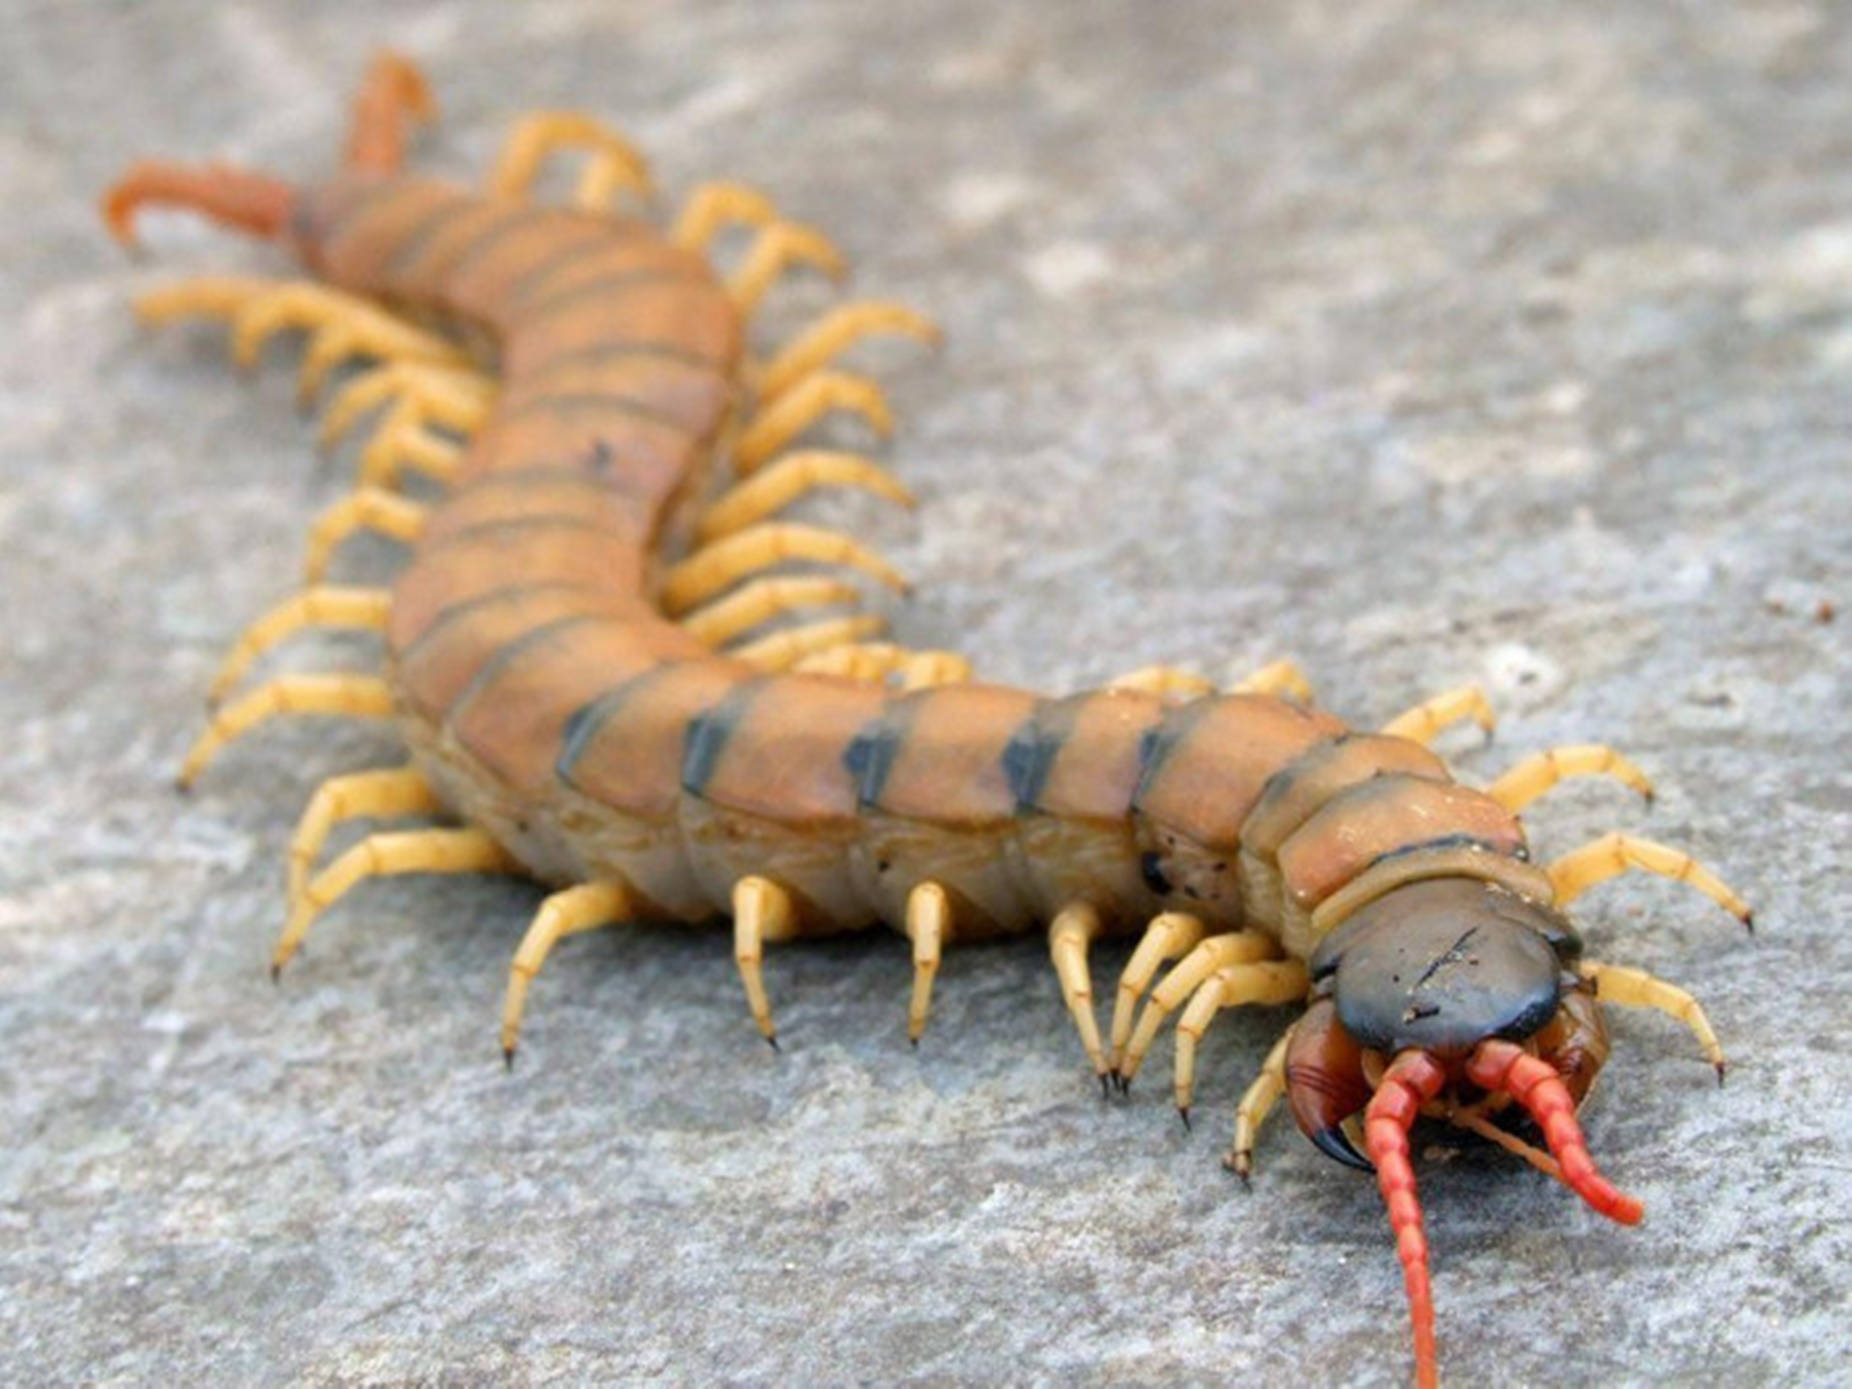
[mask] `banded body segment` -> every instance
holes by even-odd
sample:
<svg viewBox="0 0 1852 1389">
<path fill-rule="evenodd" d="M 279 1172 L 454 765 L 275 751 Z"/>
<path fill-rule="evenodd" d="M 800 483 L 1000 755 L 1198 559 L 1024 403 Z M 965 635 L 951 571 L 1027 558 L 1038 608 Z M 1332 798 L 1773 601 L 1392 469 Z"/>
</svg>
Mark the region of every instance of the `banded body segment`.
<svg viewBox="0 0 1852 1389">
<path fill-rule="evenodd" d="M 879 687 L 833 678 L 779 676 L 743 682 L 687 725 L 681 779 L 680 823 L 692 866 L 718 905 L 728 901 L 734 884 L 748 875 L 769 878 L 792 895 L 803 930 L 840 930 L 867 925 L 876 915 L 852 875 L 844 871 L 847 853 L 865 831 L 858 818 L 860 782 L 844 755 L 857 730 L 881 717 L 888 701 Z"/>
<path fill-rule="evenodd" d="M 946 887 L 958 938 L 1027 929 L 1044 914 L 1006 850 L 1015 822 L 1018 801 L 1004 758 L 1012 740 L 1037 708 L 1038 700 L 1028 692 L 992 686 L 950 685 L 898 696 L 848 744 L 843 757 L 857 782 L 863 829 L 851 867 L 882 920 L 904 923 L 907 895 L 921 882 L 936 881 Z"/>
<path fill-rule="evenodd" d="M 1018 802 L 1013 849 L 1021 871 L 1039 903 L 1088 902 L 1112 929 L 1143 921 L 1159 910 L 1159 896 L 1146 880 L 1128 813 L 1141 775 L 1145 740 L 1165 718 L 1166 705 L 1159 696 L 1110 688 L 1041 703 L 1013 736 L 1003 758 Z"/>
<path fill-rule="evenodd" d="M 1331 715 L 1268 696 L 1236 694 L 1211 698 L 1172 708 L 1145 739 L 1141 777 L 1133 799 L 1135 826 L 1148 880 L 1168 905 L 1222 928 L 1240 927 L 1246 916 L 1235 859 L 1243 826 L 1274 774 L 1309 747 L 1345 733 L 1346 725 Z"/>
</svg>

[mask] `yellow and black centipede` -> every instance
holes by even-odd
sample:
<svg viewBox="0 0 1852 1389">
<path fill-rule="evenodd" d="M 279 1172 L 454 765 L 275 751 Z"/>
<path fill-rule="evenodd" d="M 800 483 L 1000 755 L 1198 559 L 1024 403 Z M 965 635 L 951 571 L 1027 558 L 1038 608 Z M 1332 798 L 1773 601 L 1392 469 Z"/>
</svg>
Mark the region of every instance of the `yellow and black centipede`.
<svg viewBox="0 0 1852 1389">
<path fill-rule="evenodd" d="M 1450 722 L 1493 717 L 1475 689 L 1438 695 L 1371 734 L 1316 708 L 1302 675 L 1282 660 L 1229 692 L 1161 666 L 1061 699 L 975 682 L 962 658 L 880 642 L 877 617 L 839 610 L 859 592 L 838 573 L 783 572 L 787 562 L 838 568 L 900 588 L 896 571 L 850 535 L 774 519 L 812 489 L 853 485 L 904 502 L 908 491 L 869 457 L 802 446 L 809 426 L 838 411 L 890 426 L 879 388 L 833 364 L 851 343 L 880 332 L 937 340 L 931 320 L 892 302 L 845 303 L 762 361 L 746 349 L 754 307 L 787 269 L 841 267 L 830 242 L 735 183 L 698 188 L 667 231 L 611 208 L 648 187 L 647 165 L 624 138 L 584 115 L 540 113 L 519 125 L 482 194 L 402 173 L 408 131 L 433 108 L 417 69 L 388 53 L 367 72 L 340 172 L 309 187 L 220 166 L 139 163 L 105 196 L 106 221 L 126 241 L 141 206 L 173 204 L 290 246 L 314 281 L 197 280 L 143 298 L 143 318 L 226 317 L 241 357 L 283 328 L 309 329 L 304 396 L 350 358 L 376 361 L 331 400 L 323 433 L 335 438 L 382 405 L 385 420 L 362 455 L 360 485 L 313 526 L 306 589 L 251 627 L 222 667 L 215 704 L 268 648 L 309 626 L 379 630 L 388 656 L 383 677 L 284 675 L 219 706 L 181 772 L 188 784 L 225 743 L 280 713 L 394 719 L 412 753 L 409 765 L 334 778 L 314 794 L 289 850 L 289 921 L 272 960 L 280 971 L 320 911 L 367 878 L 400 873 L 519 872 L 553 885 L 512 961 L 501 1031 L 511 1061 L 529 983 L 561 936 L 619 921 L 732 919 L 736 959 L 755 1024 L 776 1045 L 761 963 L 766 944 L 888 923 L 912 942 L 908 1036 L 919 1039 L 945 944 L 1044 927 L 1064 997 L 1099 1084 L 1126 1090 L 1166 1019 L 1179 1009 L 1175 1099 L 1188 1116 L 1197 1040 L 1222 1008 L 1306 1001 L 1239 1104 L 1230 1165 L 1246 1180 L 1257 1126 L 1281 1099 L 1321 1151 L 1376 1173 L 1395 1231 L 1413 1317 L 1417 1379 L 1436 1381 L 1433 1310 L 1407 1134 L 1421 1115 L 1483 1134 L 1558 1177 L 1603 1214 L 1631 1224 L 1642 1209 L 1596 1171 L 1574 1115 L 1609 1050 L 1600 1001 L 1659 1008 L 1685 1022 L 1722 1075 L 1720 1044 L 1691 996 L 1639 970 L 1589 960 L 1562 909 L 1591 885 L 1633 869 L 1685 880 L 1749 923 L 1747 905 L 1685 853 L 1614 833 L 1543 866 L 1531 862 L 1518 812 L 1564 777 L 1605 774 L 1651 795 L 1643 773 L 1607 746 L 1563 747 L 1525 759 L 1482 792 L 1459 783 L 1426 744 Z M 334 550 L 362 530 L 409 545 L 410 561 L 391 591 L 324 584 Z M 1103 1034 L 1096 1019 L 1087 953 L 1103 935 L 1139 934 Z M 425 814 L 445 826 L 374 834 L 314 872 L 331 827 L 343 820 Z M 568 149 L 588 156 L 571 207 L 527 197 L 540 166 Z M 752 249 L 724 279 L 706 252 L 729 225 L 752 231 Z M 446 495 L 423 506 L 397 487 L 408 469 L 439 480 Z M 1511 1130 L 1528 1117 L 1548 1152 Z"/>
</svg>

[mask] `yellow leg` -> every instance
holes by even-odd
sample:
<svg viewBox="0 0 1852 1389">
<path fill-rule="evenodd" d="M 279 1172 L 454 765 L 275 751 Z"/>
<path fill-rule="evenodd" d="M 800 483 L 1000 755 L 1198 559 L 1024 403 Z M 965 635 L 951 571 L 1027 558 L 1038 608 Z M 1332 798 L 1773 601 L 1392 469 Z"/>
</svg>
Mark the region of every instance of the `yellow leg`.
<svg viewBox="0 0 1852 1389">
<path fill-rule="evenodd" d="M 1088 949 L 1102 929 L 1098 911 L 1084 901 L 1067 904 L 1053 919 L 1048 934 L 1051 955 L 1066 1003 L 1079 1033 L 1081 1042 L 1098 1078 L 1103 1095 L 1109 1089 L 1108 1070 L 1093 1007 L 1090 972 L 1087 957 Z"/>
<path fill-rule="evenodd" d="M 438 813 L 444 808 L 420 769 L 408 766 L 337 776 L 322 783 L 313 794 L 292 836 L 288 854 L 287 900 L 293 912 L 303 900 L 311 869 L 334 825 L 344 820 Z"/>
<path fill-rule="evenodd" d="M 1226 967 L 1272 958 L 1278 954 L 1277 944 L 1263 932 L 1246 930 L 1209 936 L 1198 943 L 1165 977 L 1152 992 L 1134 1030 L 1119 1071 L 1123 1087 L 1129 1087 L 1166 1016 L 1183 1003 L 1215 972 Z"/>
<path fill-rule="evenodd" d="M 804 378 L 777 399 L 762 406 L 738 437 L 734 446 L 734 463 L 740 475 L 750 474 L 824 416 L 836 411 L 848 411 L 862 416 L 879 437 L 887 438 L 893 430 L 892 412 L 879 386 L 865 376 L 826 369 Z"/>
<path fill-rule="evenodd" d="M 1687 883 L 1713 900 L 1753 930 L 1753 913 L 1747 904 L 1719 878 L 1687 854 L 1648 840 L 1617 832 L 1602 837 L 1560 857 L 1546 867 L 1559 905 L 1566 905 L 1589 888 L 1633 869 Z"/>
<path fill-rule="evenodd" d="M 1306 705 L 1314 703 L 1314 691 L 1309 681 L 1297 664 L 1289 659 L 1281 659 L 1268 664 L 1230 687 L 1230 692 L 1284 696 Z"/>
<path fill-rule="evenodd" d="M 520 944 L 512 962 L 501 1017 L 501 1042 L 505 1063 L 512 1067 L 527 994 L 532 981 L 555 944 L 566 936 L 629 919 L 636 911 L 634 896 L 624 884 L 617 882 L 586 883 L 551 894 L 544 900 Z"/>
<path fill-rule="evenodd" d="M 785 561 L 805 561 L 846 566 L 863 571 L 896 590 L 906 591 L 905 579 L 876 554 L 840 532 L 794 523 L 763 523 L 714 542 L 672 567 L 663 578 L 658 600 L 669 615 L 676 616 L 718 594 L 747 576 Z"/>
<path fill-rule="evenodd" d="M 760 371 L 754 384 L 762 400 L 770 400 L 829 363 L 862 338 L 878 333 L 904 334 L 935 347 L 942 339 L 941 331 L 931 319 L 901 304 L 876 301 L 863 301 L 837 306 L 795 337 Z"/>
<path fill-rule="evenodd" d="M 1445 728 L 1469 718 L 1476 723 L 1490 736 L 1495 727 L 1496 718 L 1482 691 L 1476 686 L 1468 686 L 1444 692 L 1420 703 L 1387 723 L 1381 731 L 1385 734 L 1428 744 Z"/>
<path fill-rule="evenodd" d="M 744 185 L 728 182 L 715 182 L 702 185 L 693 190 L 675 222 L 669 239 L 682 248 L 699 253 L 705 253 L 713 237 L 728 226 L 765 227 L 777 221 L 780 213 L 773 202 L 760 192 Z"/>
<path fill-rule="evenodd" d="M 1579 974 L 1593 985 L 1601 1002 L 1654 1009 L 1684 1024 L 1693 1035 L 1713 1067 L 1721 1084 L 1726 1071 L 1726 1060 L 1719 1042 L 1703 1010 L 1694 997 L 1682 989 L 1643 970 L 1585 959 L 1577 966 Z"/>
<path fill-rule="evenodd" d="M 799 932 L 799 921 L 789 892 L 766 878 L 751 876 L 740 879 L 733 887 L 731 902 L 735 927 L 735 956 L 753 1019 L 766 1040 L 776 1049 L 776 1033 L 764 984 L 762 966 L 764 945 L 793 939 Z"/>
<path fill-rule="evenodd" d="M 1152 919 L 1123 971 L 1118 987 L 1111 1026 L 1111 1065 L 1115 1072 L 1120 1071 L 1138 1005 L 1161 963 L 1180 957 L 1203 938 L 1205 928 L 1199 918 L 1181 912 L 1165 912 Z"/>
<path fill-rule="evenodd" d="M 1174 1078 L 1176 1105 L 1186 1124 L 1192 1102 L 1197 1045 L 1211 1021 L 1221 1009 L 1253 1004 L 1274 1005 L 1303 1001 L 1309 983 L 1304 963 L 1291 958 L 1230 965 L 1220 969 L 1199 987 L 1178 1021 Z"/>
<path fill-rule="evenodd" d="M 852 584 L 825 576 L 776 576 L 753 581 L 685 615 L 680 624 L 699 640 L 716 647 L 769 620 L 797 608 L 850 602 L 860 597 L 860 591 Z"/>
<path fill-rule="evenodd" d="M 394 406 L 360 455 L 356 478 L 357 486 L 390 489 L 398 484 L 403 468 L 409 466 L 443 483 L 453 479 L 463 458 L 460 446 L 430 432 L 418 402 L 407 399 Z"/>
<path fill-rule="evenodd" d="M 207 695 L 209 706 L 216 707 L 257 657 L 295 632 L 308 627 L 349 628 L 383 631 L 387 623 L 390 600 L 389 590 L 336 587 L 313 587 L 285 601 L 247 628 L 220 667 Z"/>
<path fill-rule="evenodd" d="M 1286 1088 L 1286 1058 L 1293 1032 L 1290 1026 L 1269 1052 L 1258 1075 L 1245 1092 L 1237 1106 L 1233 1142 L 1224 1164 L 1239 1176 L 1244 1184 L 1248 1182 L 1252 1166 L 1252 1156 L 1259 1127 L 1284 1095 Z"/>
<path fill-rule="evenodd" d="M 245 369 L 253 366 L 265 341 L 279 331 L 297 327 L 311 334 L 299 375 L 299 400 L 306 405 L 316 395 L 328 371 L 350 357 L 366 356 L 391 361 L 414 361 L 461 367 L 469 365 L 464 350 L 441 337 L 394 316 L 369 300 L 310 281 L 282 282 L 222 277 L 183 282 L 145 295 L 136 301 L 137 314 L 146 322 L 159 323 L 178 316 L 202 315 L 229 319 L 232 328 L 234 360 Z"/>
<path fill-rule="evenodd" d="M 900 668 L 900 687 L 905 692 L 967 682 L 972 678 L 972 664 L 967 658 L 956 652 L 945 650 L 922 650 L 908 653 Z"/>
<path fill-rule="evenodd" d="M 1172 703 L 1183 703 L 1214 694 L 1217 687 L 1205 678 L 1174 666 L 1152 665 L 1129 672 L 1108 681 L 1105 688 L 1155 694 Z"/>
<path fill-rule="evenodd" d="M 310 882 L 291 910 L 289 921 L 273 952 L 272 973 L 276 976 L 293 956 L 317 916 L 360 882 L 371 878 L 416 873 L 450 873 L 519 872 L 519 865 L 484 831 L 468 828 L 387 832 L 371 836 L 346 851 Z"/>
<path fill-rule="evenodd" d="M 1651 783 L 1636 765 L 1612 748 L 1604 745 L 1579 745 L 1557 748 L 1538 753 L 1519 762 L 1502 775 L 1487 789 L 1487 793 L 1507 810 L 1517 813 L 1566 778 L 1579 776 L 1608 776 L 1620 781 L 1637 792 L 1650 803 L 1655 795 Z"/>
<path fill-rule="evenodd" d="M 427 508 L 380 488 L 361 488 L 334 503 L 319 516 L 310 529 L 304 563 L 305 582 L 312 585 L 322 581 L 333 549 L 358 530 L 371 530 L 408 544 L 418 539 L 428 518 Z"/>
<path fill-rule="evenodd" d="M 400 361 L 370 370 L 345 383 L 327 404 L 318 438 L 320 447 L 330 447 L 349 431 L 361 415 L 384 404 L 414 403 L 420 419 L 458 433 L 475 433 L 488 417 L 499 389 L 493 378 L 475 370 L 438 367 L 423 363 Z"/>
<path fill-rule="evenodd" d="M 906 933 L 912 945 L 913 975 L 908 1017 L 908 1040 L 917 1047 L 928 1018 L 933 984 L 940 962 L 942 946 L 949 936 L 951 922 L 950 903 L 944 888 L 934 882 L 922 882 L 910 890 L 906 905 Z"/>
<path fill-rule="evenodd" d="M 221 748 L 257 724 L 282 714 L 312 714 L 385 719 L 393 713 L 394 701 L 390 688 L 383 679 L 350 675 L 288 675 L 267 682 L 231 704 L 219 709 L 187 754 L 178 778 L 180 788 L 187 789 Z"/>
<path fill-rule="evenodd" d="M 764 670 L 773 671 L 789 669 L 806 656 L 877 634 L 885 625 L 885 619 L 873 614 L 857 614 L 784 628 L 766 636 L 730 649 L 727 655 Z"/>
<path fill-rule="evenodd" d="M 594 212 L 605 210 L 614 194 L 627 190 L 646 200 L 654 195 L 648 167 L 642 155 L 621 135 L 584 113 L 539 111 L 524 115 L 506 140 L 488 181 L 489 190 L 497 197 L 519 199 L 527 197 L 542 163 L 558 149 L 585 149 L 589 156 L 574 202 Z"/>
<path fill-rule="evenodd" d="M 889 473 L 865 457 L 849 453 L 819 450 L 804 450 L 786 455 L 734 486 L 714 502 L 698 520 L 696 534 L 698 541 L 710 542 L 763 520 L 808 492 L 827 486 L 856 486 L 908 507 L 915 505 L 912 493 Z"/>
<path fill-rule="evenodd" d="M 799 264 L 810 265 L 838 283 L 847 273 L 847 263 L 831 242 L 817 229 L 796 223 L 779 221 L 761 228 L 749 251 L 727 282 L 728 292 L 741 316 L 749 319 L 766 292 L 787 269 Z"/>
<path fill-rule="evenodd" d="M 890 643 L 844 644 L 802 659 L 795 668 L 799 672 L 839 676 L 868 682 L 885 681 L 896 676 L 898 689 L 909 691 L 968 681 L 972 675 L 971 662 L 956 652 L 939 650 L 915 651 Z"/>
</svg>

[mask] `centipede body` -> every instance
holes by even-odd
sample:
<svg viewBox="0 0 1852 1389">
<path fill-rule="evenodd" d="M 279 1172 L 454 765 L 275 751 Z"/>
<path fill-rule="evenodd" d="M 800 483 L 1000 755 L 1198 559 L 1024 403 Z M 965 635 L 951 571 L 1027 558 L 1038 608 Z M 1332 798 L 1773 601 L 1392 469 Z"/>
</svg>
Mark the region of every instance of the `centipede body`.
<svg viewBox="0 0 1852 1389">
<path fill-rule="evenodd" d="M 1464 785 L 1424 744 L 1449 721 L 1491 718 L 1477 692 L 1454 691 L 1371 735 L 1312 705 L 1293 672 L 1275 669 L 1254 691 L 1204 692 L 1174 671 L 1054 699 L 880 656 L 862 679 L 853 619 L 822 625 L 816 651 L 792 628 L 717 655 L 698 631 L 793 557 L 895 576 L 852 538 L 764 519 L 713 537 L 712 498 L 729 463 L 743 476 L 800 462 L 794 438 L 830 409 L 855 408 L 884 424 L 878 392 L 829 366 L 832 348 L 895 316 L 872 309 L 762 365 L 747 362 L 746 327 L 758 299 L 794 260 L 831 268 L 834 250 L 735 188 L 720 188 L 669 235 L 597 204 L 644 177 L 622 143 L 560 117 L 516 137 L 516 170 L 555 143 L 587 143 L 598 153 L 575 210 L 462 191 L 401 173 L 401 117 L 419 105 L 416 74 L 391 59 L 375 67 L 341 176 L 303 189 L 255 176 L 144 165 L 108 201 L 119 230 L 142 202 L 177 201 L 284 239 L 342 299 L 296 298 L 357 352 L 424 363 L 426 404 L 452 399 L 469 441 L 452 449 L 398 423 L 374 485 L 408 459 L 443 475 L 445 499 L 411 517 L 377 484 L 357 508 L 413 548 L 388 599 L 317 590 L 237 659 L 317 617 L 383 629 L 388 667 L 382 680 L 272 680 L 221 711 L 187 763 L 190 777 L 224 743 L 274 713 L 391 715 L 415 766 L 349 782 L 305 820 L 303 867 L 334 817 L 447 809 L 462 827 L 374 837 L 298 887 L 279 967 L 321 910 L 370 875 L 517 869 L 554 886 L 511 972 L 505 1047 L 537 968 L 558 936 L 616 918 L 735 919 L 735 954 L 755 1022 L 776 1038 L 761 965 L 767 944 L 886 923 L 911 937 L 916 974 L 908 1031 L 920 1035 L 942 946 L 1042 928 L 1084 1048 L 1100 1081 L 1128 1082 L 1169 1013 L 1181 1007 L 1177 1103 L 1188 1114 L 1195 1038 L 1224 1006 L 1314 998 L 1313 1009 L 1244 1102 L 1232 1160 L 1245 1176 L 1254 1126 L 1284 1093 L 1304 1131 L 1332 1156 L 1368 1166 L 1347 1132 L 1395 1057 L 1366 1129 L 1399 1232 L 1420 1241 L 1404 1134 L 1421 1113 L 1486 1126 L 1503 1104 L 1531 1111 L 1555 1155 L 1527 1152 L 1608 1215 L 1639 1216 L 1593 1169 L 1572 1114 L 1608 1047 L 1593 994 L 1679 1013 L 1721 1069 L 1721 1051 L 1694 1001 L 1650 976 L 1588 961 L 1559 908 L 1590 885 L 1633 868 L 1685 879 L 1747 920 L 1748 908 L 1707 870 L 1676 850 L 1617 834 L 1544 866 L 1533 863 L 1518 810 L 1565 776 L 1600 774 L 1647 786 L 1631 763 L 1603 746 L 1566 747 L 1523 763 L 1484 791 Z M 1109 1043 L 1095 1022 L 1088 949 L 1103 934 L 1144 933 L 1116 1000 Z M 761 228 L 747 265 L 725 282 L 699 253 L 716 216 Z M 228 309 L 251 332 L 278 300 L 219 285 L 183 293 L 155 312 Z M 1424 1261 L 1404 1249 L 1423 1380 L 1435 1361 Z M 839 460 L 815 462 L 797 488 L 870 474 Z M 1500 1051 L 1513 1037 L 1540 1048 L 1557 1069 Z M 842 675 L 782 669 L 841 657 Z M 797 604 L 787 589 L 747 626 Z M 470 361 L 494 363 L 491 393 Z"/>
</svg>

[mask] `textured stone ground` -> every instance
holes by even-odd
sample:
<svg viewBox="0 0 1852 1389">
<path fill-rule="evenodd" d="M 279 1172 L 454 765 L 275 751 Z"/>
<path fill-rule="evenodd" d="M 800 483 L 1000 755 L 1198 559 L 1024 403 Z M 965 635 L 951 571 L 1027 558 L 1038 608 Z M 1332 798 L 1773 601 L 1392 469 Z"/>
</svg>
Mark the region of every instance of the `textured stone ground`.
<svg viewBox="0 0 1852 1389">
<path fill-rule="evenodd" d="M 723 936 L 632 929 L 572 941 L 541 980 L 518 1073 L 503 1075 L 491 1030 L 507 957 L 536 896 L 518 883 L 414 881 L 370 888 L 330 917 L 279 991 L 263 980 L 288 827 L 317 780 L 393 754 L 372 731 L 276 728 L 235 749 L 189 801 L 168 790 L 212 664 L 242 624 L 292 585 L 303 524 L 344 486 L 346 461 L 316 462 L 280 347 L 251 383 L 232 380 L 213 331 L 136 332 L 127 296 L 189 270 L 275 266 L 269 255 L 178 220 L 150 224 L 151 258 L 131 263 L 97 233 L 91 200 L 132 154 L 223 155 L 293 174 L 323 167 L 368 48 L 389 39 L 428 62 L 448 111 L 425 159 L 473 173 L 524 105 L 590 106 L 636 133 L 672 189 L 721 172 L 762 184 L 853 252 L 862 287 L 931 307 L 950 333 L 941 358 L 870 351 L 905 418 L 895 457 L 923 500 L 918 516 L 840 505 L 921 583 L 902 624 L 913 641 L 959 643 L 993 676 L 1067 689 L 1149 660 L 1191 658 L 1221 676 L 1291 652 L 1338 710 L 1378 720 L 1443 685 L 1481 680 L 1506 714 L 1496 747 L 1453 744 L 1476 774 L 1558 741 L 1611 739 L 1651 769 L 1663 794 L 1649 813 L 1612 787 L 1565 788 L 1535 818 L 1545 852 L 1619 824 L 1699 852 L 1758 903 L 1758 938 L 1671 883 L 1604 886 L 1580 912 L 1601 954 L 1662 970 L 1704 998 L 1736 1064 L 1723 1092 L 1673 1024 L 1631 1015 L 1587 1122 L 1604 1164 L 1649 1204 L 1642 1229 L 1611 1229 L 1506 1157 L 1470 1151 L 1424 1165 L 1445 1362 L 1455 1383 L 1829 1383 L 1848 1356 L 1847 763 L 1847 578 L 1852 519 L 1852 30 L 1830 4 L 1516 7 L 1473 3 L 1121 7 L 440 3 L 342 15 L 289 6 L 15 4 L 0 27 L 0 992 L 0 1353 L 9 1382 L 712 1380 L 736 1382 L 1398 1382 L 1409 1364 L 1399 1277 L 1373 1187 L 1274 1129 L 1247 1196 L 1217 1166 L 1230 1106 L 1286 1014 L 1232 1018 L 1208 1041 L 1197 1133 L 1181 1132 L 1154 1078 L 1128 1105 L 1099 1101 L 1034 942 L 956 954 L 918 1055 L 901 1038 L 906 953 L 891 936 L 777 952 L 769 970 L 787 1050 L 753 1040 Z M 364 661 L 361 643 L 295 650 L 294 664 Z M 813 285 L 780 296 L 774 328 L 826 299 Z"/>
</svg>

